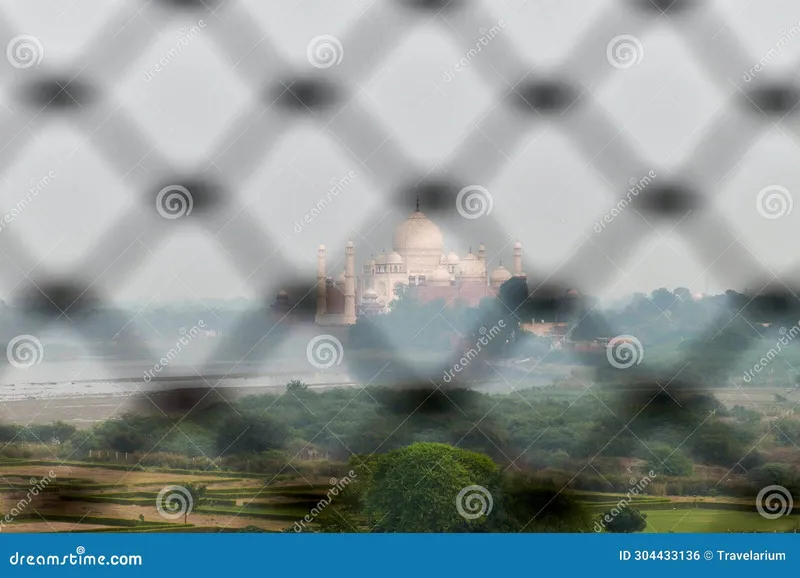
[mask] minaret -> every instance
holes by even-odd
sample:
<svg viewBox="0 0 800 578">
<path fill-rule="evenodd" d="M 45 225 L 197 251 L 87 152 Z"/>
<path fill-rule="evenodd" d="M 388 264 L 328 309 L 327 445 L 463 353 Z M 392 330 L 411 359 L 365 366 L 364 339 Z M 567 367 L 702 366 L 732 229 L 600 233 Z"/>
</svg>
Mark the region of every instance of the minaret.
<svg viewBox="0 0 800 578">
<path fill-rule="evenodd" d="M 513 245 L 514 273 L 515 276 L 522 276 L 522 244 L 518 241 Z"/>
<path fill-rule="evenodd" d="M 486 249 L 483 243 L 481 242 L 478 249 L 478 259 L 481 264 L 483 271 L 485 282 L 489 284 L 489 270 L 486 265 L 486 261 L 485 257 Z"/>
<path fill-rule="evenodd" d="M 321 243 L 318 248 L 318 260 L 317 283 L 317 316 L 320 317 L 326 314 L 326 282 L 327 278 L 326 274 L 325 253 L 325 247 Z"/>
<path fill-rule="evenodd" d="M 343 320 L 344 324 L 353 324 L 356 322 L 355 305 L 355 268 L 354 245 L 350 239 L 346 246 L 345 281 L 345 298 Z"/>
</svg>

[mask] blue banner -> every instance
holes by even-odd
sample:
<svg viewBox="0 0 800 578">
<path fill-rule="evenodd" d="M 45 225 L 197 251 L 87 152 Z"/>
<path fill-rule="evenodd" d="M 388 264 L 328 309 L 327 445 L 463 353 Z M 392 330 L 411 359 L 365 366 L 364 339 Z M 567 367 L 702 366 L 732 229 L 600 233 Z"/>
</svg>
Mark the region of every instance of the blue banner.
<svg viewBox="0 0 800 578">
<path fill-rule="evenodd" d="M 486 577 L 513 572 L 530 577 L 556 571 L 560 577 L 611 570 L 635 570 L 649 576 L 710 576 L 724 572 L 726 577 L 750 575 L 754 572 L 800 570 L 800 556 L 796 534 L 604 534 L 596 535 L 542 534 L 451 534 L 447 535 L 355 534 L 218 534 L 214 535 L 180 534 L 60 534 L 34 535 L 17 534 L 0 536 L 0 577 L 45 575 L 54 576 L 119 575 L 162 576 L 229 576 L 232 570 L 254 570 L 261 576 L 315 576 L 340 573 L 348 578 L 384 576 Z"/>
</svg>

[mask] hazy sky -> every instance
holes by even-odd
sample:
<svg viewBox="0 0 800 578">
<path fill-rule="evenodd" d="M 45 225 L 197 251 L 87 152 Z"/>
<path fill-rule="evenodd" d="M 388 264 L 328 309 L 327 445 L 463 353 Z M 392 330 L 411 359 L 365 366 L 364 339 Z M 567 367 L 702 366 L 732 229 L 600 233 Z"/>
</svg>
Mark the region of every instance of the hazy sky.
<svg viewBox="0 0 800 578">
<path fill-rule="evenodd" d="M 229 0 L 216 10 L 174 13 L 152 3 L 129 0 L 1 0 L 0 37 L 3 46 L 20 34 L 36 36 L 44 51 L 41 64 L 21 70 L 0 62 L 0 215 L 10 213 L 34 181 L 52 172 L 57 176 L 0 231 L 0 250 L 8 233 L 27 247 L 34 263 L 3 263 L 0 294 L 9 297 L 37 260 L 37 272 L 72 272 L 125 212 L 140 205 L 141 188 L 153 158 L 161 155 L 177 172 L 209 167 L 212 174 L 229 166 L 210 157 L 219 147 L 219 139 L 253 110 L 266 107 L 262 79 L 250 78 L 259 63 L 232 61 L 220 46 L 218 35 L 236 33 L 232 11 L 247 11 L 264 36 L 257 46 L 277 51 L 291 75 L 349 74 L 348 63 L 369 58 L 350 31 L 372 17 L 380 30 L 379 5 L 357 0 Z M 350 107 L 367 110 L 388 138 L 382 152 L 399 146 L 416 169 L 409 182 L 441 167 L 510 88 L 501 71 L 489 83 L 478 54 L 448 83 L 443 78 L 488 29 L 503 23 L 495 42 L 538 75 L 572 72 L 572 68 L 592 68 L 582 90 L 634 148 L 647 169 L 627 177 L 641 179 L 651 169 L 664 179 L 677 177 L 710 130 L 742 116 L 743 73 L 780 45 L 757 79 L 797 79 L 800 39 L 790 28 L 800 23 L 800 4 L 787 0 L 720 0 L 705 3 L 724 26 L 702 31 L 711 52 L 739 42 L 750 60 L 748 66 L 728 66 L 728 83 L 709 73 L 681 34 L 693 15 L 661 17 L 652 26 L 625 28 L 629 3 L 613 0 L 499 0 L 483 2 L 481 24 L 468 39 L 446 13 L 437 17 L 408 11 L 400 42 L 366 75 L 354 74 Z M 317 244 L 324 242 L 333 262 L 340 260 L 348 237 L 357 244 L 357 262 L 390 245 L 393 228 L 411 212 L 384 204 L 396 182 L 372 173 L 323 123 L 305 119 L 290 122 L 281 138 L 248 175 L 221 175 L 239 183 L 234 191 L 242 211 L 263 225 L 282 256 L 313 277 Z M 486 187 L 494 197 L 491 216 L 502 226 L 503 238 L 479 238 L 471 220 L 442 220 L 446 243 L 460 254 L 484 241 L 492 263 L 511 264 L 511 242 L 518 238 L 524 246 L 524 267 L 532 281 L 545 278 L 584 244 L 599 242 L 592 228 L 623 196 L 559 123 L 540 118 L 530 124 Z M 778 185 L 797 195 L 800 172 L 797 137 L 789 128 L 765 121 L 726 172 L 702 193 L 711 197 L 710 210 L 763 266 L 789 280 L 800 220 L 800 209 L 773 220 L 759 215 L 756 203 L 759 190 Z M 17 126 L 29 114 L 14 93 L 24 83 L 52 71 L 72 76 L 126 42 L 126 29 L 143 40 L 128 64 L 109 69 L 113 77 L 96 77 L 109 118 L 124 111 L 140 127 L 154 153 L 124 170 L 109 164 L 86 135 L 59 115 L 43 115 Z M 229 251 L 201 227 L 183 227 L 168 236 L 107 296 L 117 301 L 160 301 L 257 297 L 264 270 L 249 278 L 234 266 Z M 592 293 L 613 297 L 663 286 L 722 291 L 733 283 L 707 276 L 693 240 L 682 238 L 670 223 L 647 218 L 646 235 L 629 238 L 632 255 L 616 266 L 598 259 L 595 266 L 614 269 L 601 286 L 586 286 Z M 325 70 L 311 66 L 306 52 L 310 41 L 319 35 L 333 35 L 342 42 L 342 63 Z M 641 62 L 630 67 L 614 68 L 606 58 L 605 44 L 620 34 L 632 34 L 641 44 Z M 332 179 L 340 179 L 352 171 L 356 176 L 328 207 L 298 234 L 293 226 L 326 195 Z M 152 70 L 202 18 L 203 23 L 159 73 Z M 564 70 L 585 37 L 596 37 L 586 58 Z M 248 53 L 249 35 L 238 38 L 240 53 Z M 275 80 L 272 63 L 264 63 L 265 78 Z M 265 249 L 263 266 L 268 271 L 274 255 Z M 119 236 L 143 243 L 122 227 Z M 105 39 L 101 46 L 90 42 L 97 35 Z"/>
</svg>

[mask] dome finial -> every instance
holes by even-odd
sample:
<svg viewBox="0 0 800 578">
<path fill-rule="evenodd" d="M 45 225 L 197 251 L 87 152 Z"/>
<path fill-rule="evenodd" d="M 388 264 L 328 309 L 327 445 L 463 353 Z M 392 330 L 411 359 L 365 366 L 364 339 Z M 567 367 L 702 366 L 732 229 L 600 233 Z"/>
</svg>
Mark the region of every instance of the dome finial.
<svg viewBox="0 0 800 578">
<path fill-rule="evenodd" d="M 416 212 L 419 212 L 419 196 L 417 196 L 416 199 Z"/>
</svg>

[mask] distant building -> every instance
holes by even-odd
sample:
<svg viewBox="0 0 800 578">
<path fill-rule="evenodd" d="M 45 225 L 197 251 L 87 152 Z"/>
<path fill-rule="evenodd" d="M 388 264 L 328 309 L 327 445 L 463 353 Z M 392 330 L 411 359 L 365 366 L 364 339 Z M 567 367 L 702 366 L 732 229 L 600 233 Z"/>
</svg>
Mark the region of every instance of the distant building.
<svg viewBox="0 0 800 578">
<path fill-rule="evenodd" d="M 359 316 L 387 313 L 390 302 L 396 299 L 402 290 L 407 290 L 422 303 L 443 299 L 450 304 L 461 302 L 468 306 L 477 306 L 482 299 L 495 296 L 503 283 L 514 277 L 526 278 L 522 270 L 522 245 L 518 242 L 513 245 L 513 273 L 501 264 L 489 274 L 487 267 L 486 250 L 482 243 L 474 255 L 471 248 L 467 255 L 460 257 L 452 251 L 445 253 L 443 234 L 437 226 L 420 211 L 418 202 L 417 209 L 394 231 L 392 252 L 369 258 L 356 273 L 354 244 L 350 240 L 345 247 L 345 270 L 336 277 L 329 277 L 326 267 L 326 248 L 322 245 L 318 246 L 316 325 L 353 325 Z M 276 301 L 281 302 L 287 310 L 292 299 L 283 290 Z"/>
<path fill-rule="evenodd" d="M 606 349 L 610 338 L 605 337 L 588 340 L 573 340 L 572 333 L 575 328 L 575 324 L 567 322 L 546 322 L 542 321 L 534 322 L 520 324 L 520 329 L 525 332 L 536 335 L 541 338 L 550 340 L 550 344 L 552 348 L 561 349 L 584 353 L 602 352 Z M 578 294 L 576 290 L 571 290 L 566 294 L 569 296 L 577 296 Z"/>
<path fill-rule="evenodd" d="M 569 323 L 563 322 L 546 322 L 542 321 L 538 322 L 520 324 L 521 330 L 526 332 L 531 333 L 543 338 L 553 339 L 559 341 L 565 339 L 570 327 Z"/>
</svg>

